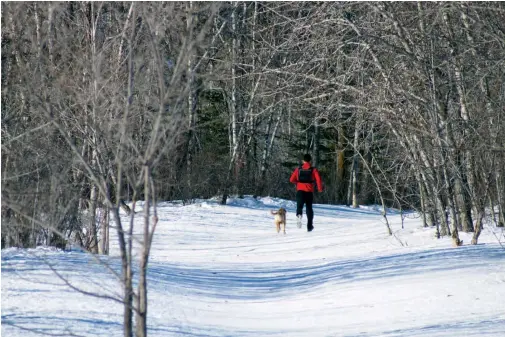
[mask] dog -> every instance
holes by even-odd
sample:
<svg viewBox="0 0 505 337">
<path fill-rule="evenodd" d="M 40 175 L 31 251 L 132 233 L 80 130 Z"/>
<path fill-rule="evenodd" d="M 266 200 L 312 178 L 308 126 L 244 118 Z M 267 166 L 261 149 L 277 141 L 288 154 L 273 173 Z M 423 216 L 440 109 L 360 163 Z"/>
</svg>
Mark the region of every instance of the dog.
<svg viewBox="0 0 505 337">
<path fill-rule="evenodd" d="M 279 233 L 281 228 L 281 223 L 282 225 L 283 233 L 286 234 L 286 211 L 285 209 L 281 207 L 278 211 L 271 211 L 271 214 L 275 216 L 274 218 L 274 222 L 276 226 L 277 233 Z"/>
</svg>

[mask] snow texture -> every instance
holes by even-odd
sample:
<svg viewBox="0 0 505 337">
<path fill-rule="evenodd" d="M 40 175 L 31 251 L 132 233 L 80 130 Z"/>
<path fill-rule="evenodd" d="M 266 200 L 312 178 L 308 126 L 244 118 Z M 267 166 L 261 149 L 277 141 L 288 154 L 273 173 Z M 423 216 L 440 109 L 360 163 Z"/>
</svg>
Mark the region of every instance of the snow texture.
<svg viewBox="0 0 505 337">
<path fill-rule="evenodd" d="M 219 205 L 218 200 L 199 200 L 190 205 L 168 202 L 158 203 L 157 210 L 159 219 L 148 268 L 148 334 L 152 336 L 445 336 L 505 336 L 505 251 L 498 240 L 505 241 L 503 231 L 489 224 L 485 228 L 477 245 L 469 245 L 471 233 L 460 233 L 465 246 L 453 248 L 450 238 L 435 239 L 433 228 L 423 228 L 416 213 L 407 213 L 402 230 L 402 217 L 398 211 L 390 210 L 387 215 L 396 236 L 389 236 L 378 207 L 362 207 L 355 209 L 343 206 L 315 205 L 314 232 L 307 232 L 305 222 L 301 229 L 296 228 L 295 203 L 281 198 L 230 198 L 226 206 Z M 120 263 L 116 240 L 112 240 L 111 256 L 94 256 L 78 250 L 64 251 L 48 248 L 2 250 L 1 281 L 2 337 L 40 336 L 40 333 L 61 336 L 122 336 L 122 304 L 108 298 L 121 298 Z M 270 211 L 281 207 L 287 208 L 287 235 L 277 234 Z M 85 295 L 68 286 L 57 274 L 76 287 L 102 297 Z M 141 213 L 135 216 L 135 232 L 140 234 L 143 217 Z M 137 210 L 142 210 L 142 203 L 137 203 Z"/>
</svg>

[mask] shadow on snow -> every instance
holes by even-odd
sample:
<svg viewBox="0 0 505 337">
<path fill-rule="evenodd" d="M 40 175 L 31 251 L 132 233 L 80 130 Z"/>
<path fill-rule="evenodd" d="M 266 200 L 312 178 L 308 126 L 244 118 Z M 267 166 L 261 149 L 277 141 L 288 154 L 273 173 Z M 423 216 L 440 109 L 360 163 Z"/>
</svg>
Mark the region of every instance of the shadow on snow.
<svg viewBox="0 0 505 337">
<path fill-rule="evenodd" d="M 280 265 L 260 266 L 248 264 L 235 265 L 229 268 L 204 268 L 185 265 L 160 263 L 154 262 L 150 264 L 148 275 L 150 286 L 170 292 L 172 288 L 177 288 L 177 292 L 181 292 L 194 295 L 233 299 L 255 299 L 280 296 L 327 284 L 343 284 L 353 282 L 387 278 L 447 270 L 465 269 L 481 266 L 484 260 L 494 264 L 498 260 L 505 261 L 505 252 L 499 247 L 482 245 L 465 247 L 433 250 L 362 259 L 324 262 L 319 265 L 298 266 L 291 262 L 287 265 Z M 475 255 L 483 255 L 476 259 Z"/>
</svg>

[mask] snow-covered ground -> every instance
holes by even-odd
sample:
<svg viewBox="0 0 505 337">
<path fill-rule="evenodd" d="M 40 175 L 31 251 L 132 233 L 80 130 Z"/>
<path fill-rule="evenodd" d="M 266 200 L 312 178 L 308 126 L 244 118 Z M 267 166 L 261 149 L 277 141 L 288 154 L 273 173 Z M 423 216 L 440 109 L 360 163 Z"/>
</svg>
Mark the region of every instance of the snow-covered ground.
<svg viewBox="0 0 505 337">
<path fill-rule="evenodd" d="M 465 245 L 454 249 L 449 238 L 435 239 L 433 229 L 424 229 L 415 214 L 410 214 L 401 229 L 401 216 L 393 211 L 387 214 L 397 238 L 388 236 L 379 211 L 373 207 L 350 208 L 341 206 L 315 205 L 315 231 L 295 228 L 295 205 L 292 201 L 270 198 L 246 199 L 230 199 L 228 205 L 222 206 L 214 200 L 203 200 L 191 205 L 164 203 L 158 205 L 159 222 L 154 240 L 148 272 L 149 286 L 148 328 L 150 336 L 448 336 L 505 336 L 505 252 L 498 240 L 505 241 L 504 232 L 491 226 L 485 228 L 477 246 L 468 245 L 472 234 L 460 233 Z M 121 298 L 121 287 L 116 275 L 120 268 L 117 246 L 112 246 L 110 256 L 97 258 L 78 251 L 65 252 L 47 248 L 2 250 L 1 280 L 2 337 L 36 336 L 40 333 L 61 336 L 122 336 L 122 306 L 113 300 L 85 295 L 72 289 L 56 276 L 55 270 L 75 286 L 98 295 Z M 282 206 L 288 210 L 286 235 L 276 233 L 270 211 Z M 136 226 L 141 227 L 142 217 L 139 213 Z"/>
</svg>

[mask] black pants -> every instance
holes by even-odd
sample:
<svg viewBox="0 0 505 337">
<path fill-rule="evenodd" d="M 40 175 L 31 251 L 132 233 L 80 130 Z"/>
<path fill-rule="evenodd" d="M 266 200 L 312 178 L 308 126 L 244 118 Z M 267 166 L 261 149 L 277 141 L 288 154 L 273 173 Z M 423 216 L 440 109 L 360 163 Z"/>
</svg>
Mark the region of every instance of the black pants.
<svg viewBox="0 0 505 337">
<path fill-rule="evenodd" d="M 304 204 L 306 205 L 307 225 L 308 229 L 313 227 L 313 219 L 314 215 L 312 206 L 313 202 L 313 192 L 298 191 L 296 192 L 297 208 L 296 215 L 302 215 L 303 213 L 303 208 Z"/>
</svg>

